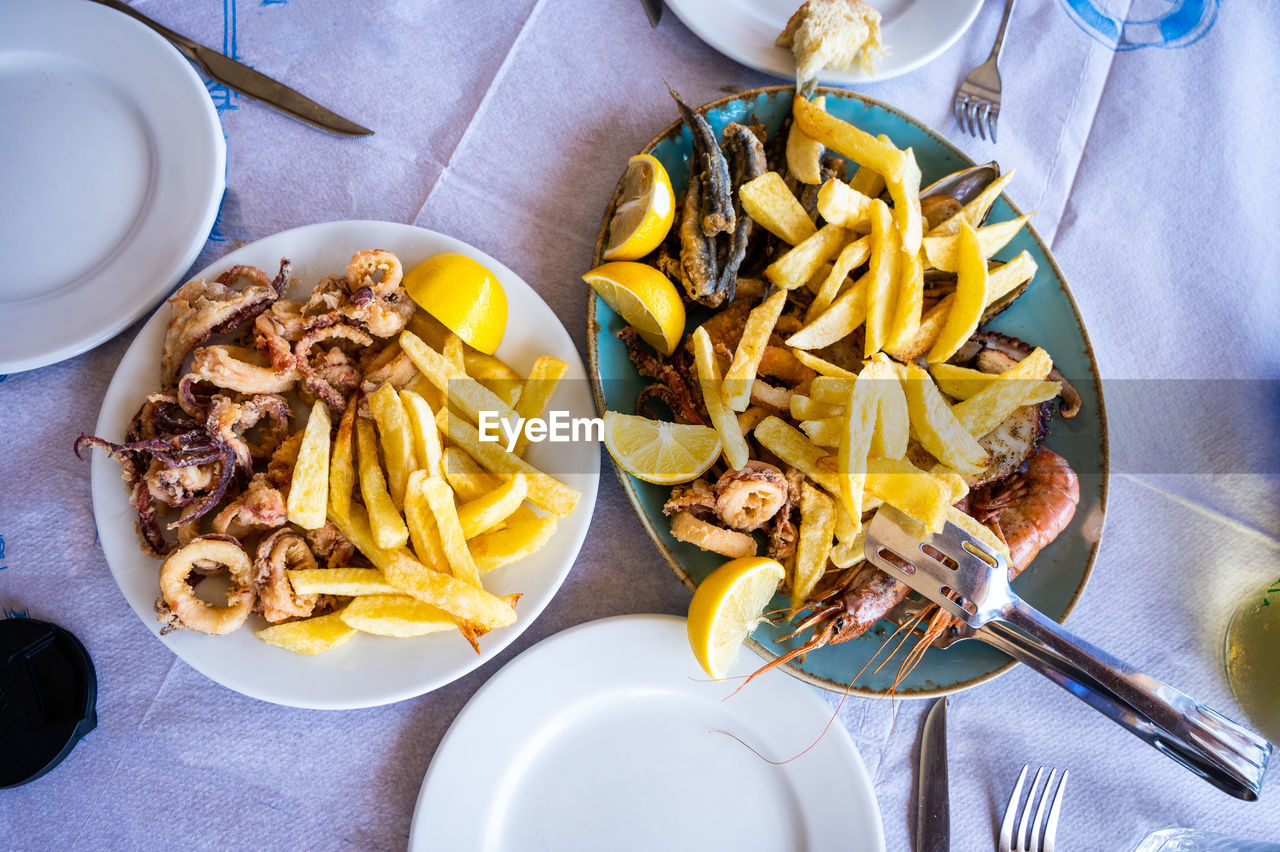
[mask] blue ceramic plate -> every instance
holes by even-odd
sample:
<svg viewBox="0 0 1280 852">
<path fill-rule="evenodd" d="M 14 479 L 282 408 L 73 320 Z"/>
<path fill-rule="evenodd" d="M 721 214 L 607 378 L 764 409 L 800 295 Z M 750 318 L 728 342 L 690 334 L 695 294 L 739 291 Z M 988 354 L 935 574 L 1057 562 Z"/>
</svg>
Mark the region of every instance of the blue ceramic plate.
<svg viewBox="0 0 1280 852">
<path fill-rule="evenodd" d="M 997 257 L 1004 260 L 1028 250 L 1040 268 L 1024 295 L 985 327 L 1045 348 L 1063 374 L 1078 388 L 1084 400 L 1081 412 L 1070 421 L 1055 416 L 1046 445 L 1066 458 L 1080 477 L 1081 500 L 1073 522 L 1013 584 L 1020 595 L 1047 614 L 1062 620 L 1075 605 L 1091 571 L 1101 531 L 1107 486 L 1107 444 L 1103 403 L 1090 344 L 1073 298 L 1053 258 L 1033 229 L 1025 229 Z M 899 148 L 913 147 L 926 184 L 974 163 L 929 127 L 875 100 L 839 89 L 820 89 L 827 95 L 827 111 L 873 134 L 886 133 Z M 864 695 L 880 695 L 891 687 L 905 650 L 877 673 L 868 670 L 855 677 L 894 629 L 883 620 L 863 637 L 843 644 L 827 646 L 785 666 L 792 675 L 824 688 Z M 637 374 L 616 334 L 625 323 L 592 293 L 588 306 L 589 371 L 598 408 L 633 413 L 637 395 L 647 382 Z M 931 650 L 895 691 L 901 696 L 928 697 L 972 687 L 1012 667 L 1010 658 L 974 640 Z M 671 568 L 691 590 L 724 559 L 673 539 L 662 507 L 670 489 L 645 483 L 618 469 L 621 482 L 642 522 Z M 754 90 L 711 103 L 702 109 L 717 133 L 730 121 L 763 123 L 773 136 L 791 109 L 794 87 L 781 86 Z M 663 162 L 679 195 L 687 185 L 691 138 L 683 124 L 673 124 L 643 149 Z M 777 641 L 788 632 L 787 625 L 764 622 L 747 644 L 765 659 L 772 659 L 798 642 Z M 1016 217 L 1021 212 L 1003 196 L 994 204 L 993 222 Z M 595 257 L 598 264 L 617 193 L 601 226 Z M 690 328 L 704 317 L 691 311 Z M 786 607 L 786 601 L 778 597 L 771 608 Z"/>
</svg>

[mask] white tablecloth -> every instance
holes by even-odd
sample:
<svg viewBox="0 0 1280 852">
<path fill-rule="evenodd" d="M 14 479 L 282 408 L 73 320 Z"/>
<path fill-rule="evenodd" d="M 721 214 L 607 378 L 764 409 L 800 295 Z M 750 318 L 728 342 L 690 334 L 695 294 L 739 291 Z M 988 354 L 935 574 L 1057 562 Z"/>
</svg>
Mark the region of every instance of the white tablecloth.
<svg viewBox="0 0 1280 852">
<path fill-rule="evenodd" d="M 732 90 L 779 82 L 727 60 L 699 41 L 670 13 L 651 31 L 636 0 L 510 0 L 473 3 L 232 0 L 197 4 L 146 0 L 138 8 L 199 41 L 225 49 L 378 132 L 364 140 L 331 138 L 215 86 L 228 148 L 228 190 L 218 225 L 195 268 L 248 241 L 304 223 L 364 217 L 409 222 L 449 233 L 503 259 L 547 299 L 585 353 L 583 284 L 599 219 L 627 157 L 675 117 L 664 79 L 696 105 Z M 689 596 L 652 548 L 606 464 L 592 533 L 560 595 L 510 649 L 472 674 L 432 694 L 375 710 L 309 713 L 239 696 L 195 673 L 152 638 L 118 593 L 96 543 L 87 467 L 69 452 L 76 433 L 92 430 L 106 385 L 137 327 L 90 353 L 0 382 L 0 605 L 65 625 L 83 638 L 98 668 L 99 725 L 55 772 L 0 797 L 0 825 L 8 848 L 243 847 L 402 848 L 422 775 L 452 718 L 487 677 L 525 647 L 572 624 L 629 611 L 684 613 Z M 860 88 L 941 130 L 977 159 L 1018 166 L 1012 195 L 1034 218 L 1074 289 L 1106 379 L 1260 379 L 1248 434 L 1276 437 L 1275 381 L 1280 375 L 1280 268 L 1270 207 L 1272 149 L 1280 115 L 1270 83 L 1280 78 L 1280 16 L 1267 2 L 1225 2 L 1209 32 L 1187 46 L 1114 52 L 1074 24 L 1063 0 L 1026 0 L 1017 7 L 1004 60 L 1006 97 L 998 146 L 959 135 L 948 111 L 956 82 L 987 55 L 1002 4 L 987 3 L 969 34 L 930 66 L 895 80 Z M 1230 715 L 1240 716 L 1223 675 L 1221 641 L 1230 611 L 1246 592 L 1278 574 L 1280 467 L 1267 467 L 1178 474 L 1179 467 L 1129 466 L 1112 477 L 1106 530 L 1097 567 L 1069 626 Z M 1244 804 L 1220 794 L 1024 668 L 952 698 L 949 730 L 954 849 L 987 849 L 1018 768 L 1027 762 L 1071 769 L 1059 849 L 1126 850 L 1154 828 L 1180 825 L 1280 840 L 1280 802 L 1274 780 L 1260 803 Z M 922 704 L 851 699 L 839 713 L 874 776 L 890 850 L 909 849 L 914 745 Z M 1201 439 L 1227 427 L 1192 394 L 1161 417 L 1194 424 Z M 1134 2 L 1129 15 L 1171 4 Z"/>
</svg>

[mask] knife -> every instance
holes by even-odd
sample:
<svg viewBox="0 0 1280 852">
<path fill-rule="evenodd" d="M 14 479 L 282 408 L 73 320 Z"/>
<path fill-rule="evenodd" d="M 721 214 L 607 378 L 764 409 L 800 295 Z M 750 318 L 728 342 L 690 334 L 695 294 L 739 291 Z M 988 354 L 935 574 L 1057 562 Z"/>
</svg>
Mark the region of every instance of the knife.
<svg viewBox="0 0 1280 852">
<path fill-rule="evenodd" d="M 949 828 L 949 800 L 946 743 L 946 716 L 947 700 L 945 696 L 933 701 L 926 713 L 920 736 L 917 803 L 914 852 L 946 852 L 950 849 Z"/>
<path fill-rule="evenodd" d="M 211 78 L 251 98 L 259 101 L 291 117 L 324 131 L 344 136 L 368 136 L 375 132 L 340 116 L 281 83 L 239 62 L 170 30 L 118 0 L 91 0 L 126 14 L 153 29 L 171 43 L 187 58 L 199 66 Z"/>
<path fill-rule="evenodd" d="M 664 6 L 663 0 L 641 0 L 643 6 L 651 26 L 651 28 L 656 28 L 661 18 Z"/>
</svg>

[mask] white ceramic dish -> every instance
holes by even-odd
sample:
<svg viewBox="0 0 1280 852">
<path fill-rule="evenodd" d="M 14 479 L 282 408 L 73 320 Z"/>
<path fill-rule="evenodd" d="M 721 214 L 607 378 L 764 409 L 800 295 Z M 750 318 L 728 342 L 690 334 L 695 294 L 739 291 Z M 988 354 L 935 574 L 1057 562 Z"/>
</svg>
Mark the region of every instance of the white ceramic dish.
<svg viewBox="0 0 1280 852">
<path fill-rule="evenodd" d="M 212 230 L 225 185 L 225 143 L 215 110 L 204 85 L 187 61 L 159 35 L 118 11 L 80 0 L 13 0 L 5 3 L 0 31 L 0 116 L 0 256 L 17 260 L 0 277 L 0 312 L 5 322 L 0 341 L 0 374 L 32 369 L 74 356 L 106 341 L 153 307 L 192 264 Z"/>
<path fill-rule="evenodd" d="M 882 41 L 889 53 L 877 62 L 875 76 L 868 76 L 859 69 L 844 71 L 823 71 L 818 76 L 818 83 L 838 86 L 873 83 L 905 74 L 930 62 L 954 43 L 971 25 L 981 5 L 981 0 L 868 0 L 882 15 Z M 789 50 L 775 46 L 774 41 L 802 0 L 667 0 L 666 4 L 695 35 L 724 55 L 759 71 L 790 79 L 795 77 L 794 58 Z"/>
<path fill-rule="evenodd" d="M 833 713 L 818 691 L 778 671 L 769 671 L 730 697 L 740 680 L 710 681 L 689 652 L 685 619 L 662 615 L 632 615 L 593 621 L 554 635 L 522 653 L 486 682 L 455 719 L 428 768 L 414 813 L 409 849 L 530 850 L 764 849 L 781 851 L 826 848 L 884 850 L 885 841 L 872 783 L 847 731 L 837 721 L 805 754 L 775 766 L 755 754 L 743 742 L 773 761 L 785 761 L 805 750 L 823 731 Z M 759 661 L 744 653 L 734 674 L 749 675 Z"/>
<path fill-rule="evenodd" d="M 158 637 L 179 657 L 212 680 L 239 692 L 274 703 L 319 709 L 348 709 L 386 704 L 422 694 L 463 676 L 500 652 L 536 618 L 559 588 L 577 556 L 593 512 L 599 476 L 599 449 L 594 443 L 537 443 L 528 450 L 529 461 L 578 489 L 582 496 L 574 513 L 562 521 L 548 545 L 534 555 L 485 575 L 485 587 L 498 594 L 521 593 L 516 624 L 481 637 L 481 653 L 477 655 L 460 635 L 449 633 L 402 640 L 361 634 L 336 649 L 314 657 L 296 655 L 258 640 L 250 628 L 266 624 L 254 617 L 246 627 L 222 637 L 182 632 Z M 385 248 L 398 254 L 407 269 L 434 253 L 448 251 L 466 253 L 493 271 L 505 287 L 511 318 L 497 356 L 524 373 L 540 354 L 550 353 L 571 365 L 548 408 L 569 411 L 574 418 L 595 416 L 584 367 L 568 334 L 547 305 L 525 282 L 499 261 L 455 239 L 409 225 L 359 220 L 311 225 L 273 235 L 233 251 L 196 277 L 212 277 L 234 264 L 256 265 L 273 275 L 281 257 L 293 260 L 293 276 L 308 288 L 325 275 L 344 271 L 352 253 L 365 248 Z M 95 520 L 108 564 L 124 596 L 148 628 L 160 636 L 153 606 L 158 594 L 158 561 L 141 554 L 118 463 L 101 451 L 92 452 L 92 485 Z M 122 359 L 104 399 L 95 433 L 112 441 L 122 441 L 127 424 L 147 395 L 159 387 L 159 358 L 170 311 L 164 306 L 145 325 Z"/>
</svg>

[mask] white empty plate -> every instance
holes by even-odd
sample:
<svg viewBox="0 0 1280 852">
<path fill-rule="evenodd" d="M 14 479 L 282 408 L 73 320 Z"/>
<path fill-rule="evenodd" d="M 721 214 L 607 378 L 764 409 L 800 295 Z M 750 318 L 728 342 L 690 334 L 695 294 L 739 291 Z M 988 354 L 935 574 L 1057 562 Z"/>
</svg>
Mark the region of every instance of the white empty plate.
<svg viewBox="0 0 1280 852">
<path fill-rule="evenodd" d="M 768 672 L 730 696 L 741 680 L 712 682 L 692 658 L 683 617 L 633 614 L 590 622 L 556 634 L 519 655 L 483 685 L 454 721 L 428 768 L 411 825 L 409 849 L 546 850 L 765 849 L 775 852 L 821 848 L 884 850 L 884 837 L 872 784 L 849 734 L 837 720 L 820 737 L 833 712 L 817 691 L 779 671 Z M 733 673 L 746 676 L 761 662 L 745 653 Z"/>
<path fill-rule="evenodd" d="M 195 259 L 213 227 L 225 181 L 225 143 L 215 110 L 203 83 L 185 59 L 159 35 L 120 12 L 81 0 L 14 0 L 5 4 L 0 36 L 0 255 L 11 261 L 0 277 L 0 313 L 5 320 L 0 338 L 0 374 L 31 369 L 74 356 L 114 336 L 164 297 Z"/>
<path fill-rule="evenodd" d="M 865 84 L 888 79 L 913 71 L 937 57 L 957 40 L 970 26 L 981 6 L 981 0 L 869 0 L 869 4 L 881 12 L 882 42 L 889 52 L 877 62 L 875 76 L 868 76 L 859 69 L 819 72 L 818 82 L 827 85 Z M 796 63 L 790 50 L 774 46 L 774 41 L 803 0 L 667 0 L 666 4 L 695 35 L 719 52 L 756 70 L 794 80 Z"/>
</svg>

